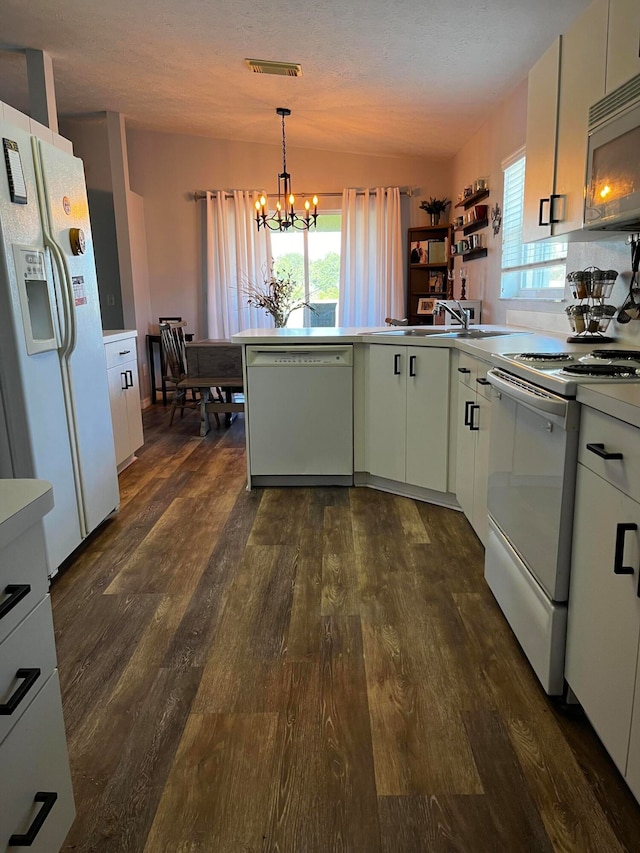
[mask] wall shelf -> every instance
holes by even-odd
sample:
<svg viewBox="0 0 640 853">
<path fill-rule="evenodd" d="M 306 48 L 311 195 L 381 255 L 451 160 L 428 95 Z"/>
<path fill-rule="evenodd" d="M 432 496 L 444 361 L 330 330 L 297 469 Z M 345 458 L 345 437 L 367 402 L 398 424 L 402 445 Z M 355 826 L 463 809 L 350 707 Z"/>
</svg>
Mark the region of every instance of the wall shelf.
<svg viewBox="0 0 640 853">
<path fill-rule="evenodd" d="M 474 193 L 456 204 L 454 208 L 462 208 L 466 210 L 470 207 L 489 196 L 490 191 L 487 187 Z"/>
<path fill-rule="evenodd" d="M 475 221 L 467 225 L 462 228 L 463 233 L 465 236 L 476 232 L 488 226 L 488 218 L 485 217 L 484 219 L 475 220 Z"/>
<path fill-rule="evenodd" d="M 478 248 L 463 254 L 462 257 L 463 262 L 483 258 L 487 256 L 487 248 Z"/>
</svg>

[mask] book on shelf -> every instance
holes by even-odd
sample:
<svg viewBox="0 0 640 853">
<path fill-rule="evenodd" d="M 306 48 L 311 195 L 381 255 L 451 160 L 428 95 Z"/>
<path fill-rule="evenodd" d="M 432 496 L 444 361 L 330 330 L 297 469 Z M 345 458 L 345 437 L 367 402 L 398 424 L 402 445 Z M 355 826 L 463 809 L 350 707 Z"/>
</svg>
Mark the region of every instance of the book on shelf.
<svg viewBox="0 0 640 853">
<path fill-rule="evenodd" d="M 428 259 L 428 263 L 433 264 L 446 263 L 447 255 L 447 237 L 439 240 L 429 240 L 428 243 L 427 255 Z"/>
</svg>

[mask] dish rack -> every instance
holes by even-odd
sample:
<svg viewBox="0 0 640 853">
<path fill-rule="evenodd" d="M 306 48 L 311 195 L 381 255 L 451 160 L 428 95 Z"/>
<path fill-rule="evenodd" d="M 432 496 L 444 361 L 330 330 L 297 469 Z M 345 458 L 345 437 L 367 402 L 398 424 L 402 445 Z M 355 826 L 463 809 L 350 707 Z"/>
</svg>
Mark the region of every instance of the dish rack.
<svg viewBox="0 0 640 853">
<path fill-rule="evenodd" d="M 567 338 L 568 342 L 589 343 L 595 340 L 602 343 L 614 341 L 612 337 L 604 335 L 617 310 L 615 306 L 607 303 L 618 275 L 617 271 L 611 270 L 604 271 L 593 266 L 586 269 L 569 273 L 567 279 L 572 295 L 578 302 L 565 308 L 572 330 L 575 334 Z"/>
</svg>

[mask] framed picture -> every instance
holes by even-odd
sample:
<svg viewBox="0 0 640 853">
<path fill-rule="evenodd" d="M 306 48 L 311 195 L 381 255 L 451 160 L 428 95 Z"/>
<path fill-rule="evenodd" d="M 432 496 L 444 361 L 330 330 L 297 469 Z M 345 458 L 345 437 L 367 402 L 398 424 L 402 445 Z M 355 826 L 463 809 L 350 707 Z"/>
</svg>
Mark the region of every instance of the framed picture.
<svg viewBox="0 0 640 853">
<path fill-rule="evenodd" d="M 432 314 L 435 307 L 436 301 L 435 298 L 419 297 L 417 307 L 417 314 Z"/>
<path fill-rule="evenodd" d="M 445 275 L 444 271 L 438 271 L 434 272 L 430 272 L 429 277 L 428 289 L 430 293 L 443 293 L 446 291 L 445 282 Z"/>
<path fill-rule="evenodd" d="M 416 242 L 411 242 L 410 257 L 410 264 L 426 264 L 428 261 L 428 256 L 427 241 L 418 241 Z"/>
</svg>

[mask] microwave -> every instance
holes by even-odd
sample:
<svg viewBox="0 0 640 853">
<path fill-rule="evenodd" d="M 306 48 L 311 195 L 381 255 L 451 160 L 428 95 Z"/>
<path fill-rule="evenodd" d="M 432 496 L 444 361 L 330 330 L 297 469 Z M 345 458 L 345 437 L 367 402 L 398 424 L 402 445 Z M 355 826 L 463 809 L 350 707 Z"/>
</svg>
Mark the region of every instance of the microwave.
<svg viewBox="0 0 640 853">
<path fill-rule="evenodd" d="M 607 232 L 640 232 L 640 75 L 638 75 L 596 103 L 589 111 L 589 123 L 583 228 L 589 230 Z"/>
</svg>

